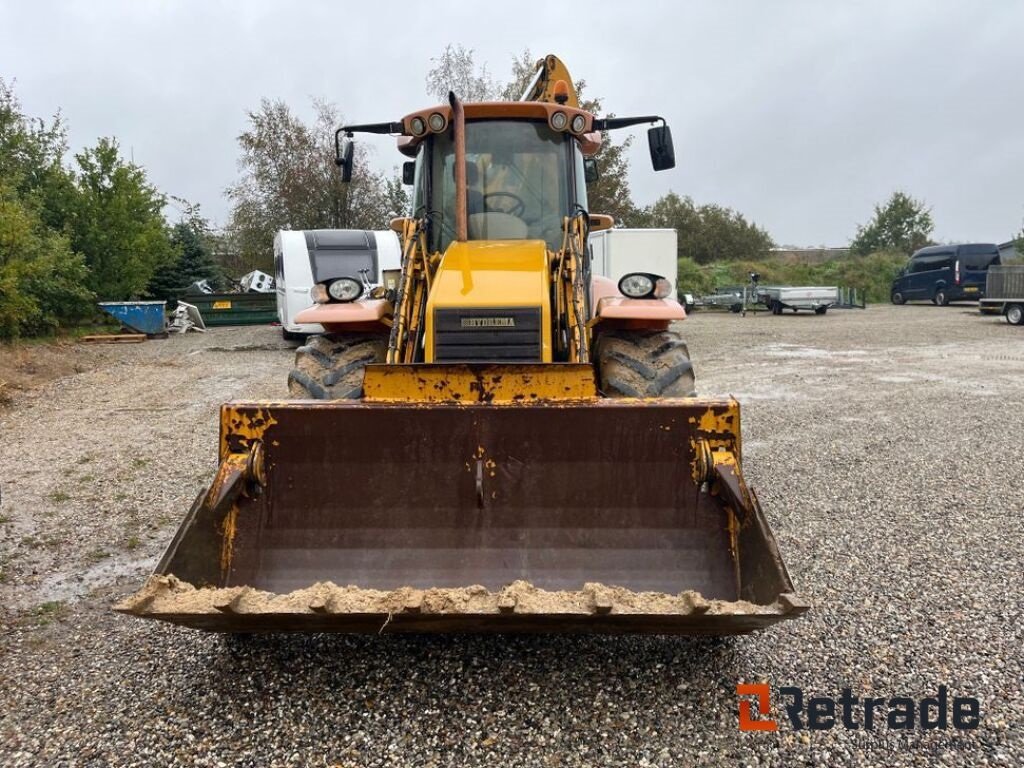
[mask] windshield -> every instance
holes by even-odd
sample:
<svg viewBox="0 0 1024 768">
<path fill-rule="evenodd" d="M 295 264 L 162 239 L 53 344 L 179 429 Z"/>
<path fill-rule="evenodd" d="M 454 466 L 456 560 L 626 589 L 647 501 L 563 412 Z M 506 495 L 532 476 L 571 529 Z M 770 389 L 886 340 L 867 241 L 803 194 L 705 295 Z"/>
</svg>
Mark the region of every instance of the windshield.
<svg viewBox="0 0 1024 768">
<path fill-rule="evenodd" d="M 542 239 L 555 251 L 560 247 L 562 238 L 562 217 L 569 213 L 569 181 L 572 168 L 568 162 L 569 143 L 566 134 L 555 132 L 546 123 L 519 121 L 484 121 L 466 123 L 468 236 L 470 240 Z M 434 136 L 431 166 L 431 196 L 434 210 L 431 216 L 431 250 L 443 251 L 455 236 L 454 142 L 450 133 Z"/>
</svg>

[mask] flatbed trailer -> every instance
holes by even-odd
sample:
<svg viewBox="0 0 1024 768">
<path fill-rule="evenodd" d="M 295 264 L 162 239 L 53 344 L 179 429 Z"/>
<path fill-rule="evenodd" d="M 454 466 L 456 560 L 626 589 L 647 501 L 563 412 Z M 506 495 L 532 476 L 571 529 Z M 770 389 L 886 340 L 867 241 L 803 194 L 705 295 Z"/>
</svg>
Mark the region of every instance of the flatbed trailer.
<svg viewBox="0 0 1024 768">
<path fill-rule="evenodd" d="M 985 296 L 979 300 L 981 313 L 996 313 L 1004 315 L 1010 324 L 1024 325 L 1024 265 L 989 266 L 986 281 Z"/>
<path fill-rule="evenodd" d="M 817 314 L 825 314 L 829 308 L 839 303 L 839 289 L 835 286 L 824 287 L 816 286 L 769 286 L 759 285 L 756 291 L 756 301 L 765 305 L 775 314 L 781 314 L 784 310 L 788 309 L 794 312 L 801 310 L 813 311 Z"/>
</svg>

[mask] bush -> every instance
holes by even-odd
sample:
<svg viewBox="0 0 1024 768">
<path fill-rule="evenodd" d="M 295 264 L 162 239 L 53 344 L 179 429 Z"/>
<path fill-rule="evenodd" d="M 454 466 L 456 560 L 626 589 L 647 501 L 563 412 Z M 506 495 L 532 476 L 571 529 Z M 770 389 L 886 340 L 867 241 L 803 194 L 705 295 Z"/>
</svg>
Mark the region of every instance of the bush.
<svg viewBox="0 0 1024 768">
<path fill-rule="evenodd" d="M 45 228 L 34 211 L 19 200 L 11 186 L 0 183 L 0 338 L 10 339 L 25 335 L 51 333 L 65 323 L 77 321 L 93 313 L 93 296 L 86 286 L 88 271 L 83 258 L 72 252 L 67 239 Z"/>
<path fill-rule="evenodd" d="M 759 273 L 763 284 L 800 285 L 835 285 L 855 289 L 871 303 L 889 301 L 891 283 L 906 263 L 907 257 L 901 253 L 883 251 L 860 257 L 853 256 L 817 264 L 792 263 L 775 260 L 715 262 L 701 266 L 690 259 L 678 259 L 677 291 L 700 295 L 725 285 L 747 285 L 751 271 Z"/>
</svg>

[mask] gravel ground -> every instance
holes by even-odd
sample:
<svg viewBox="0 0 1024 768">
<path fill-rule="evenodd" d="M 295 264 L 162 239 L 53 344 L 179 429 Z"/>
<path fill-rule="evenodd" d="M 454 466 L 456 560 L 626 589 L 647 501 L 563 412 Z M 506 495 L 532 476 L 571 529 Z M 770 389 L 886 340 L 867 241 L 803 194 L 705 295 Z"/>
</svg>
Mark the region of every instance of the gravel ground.
<svg viewBox="0 0 1024 768">
<path fill-rule="evenodd" d="M 1022 576 L 1024 485 L 1024 332 L 964 307 L 910 306 L 782 317 L 697 314 L 684 324 L 703 394 L 734 393 L 744 405 L 745 469 L 758 493 L 799 591 L 814 604 L 808 615 L 755 635 L 728 639 L 645 637 L 421 637 L 267 636 L 240 645 L 215 636 L 115 615 L 108 606 L 140 584 L 215 464 L 216 407 L 223 399 L 283 396 L 291 355 L 273 328 L 225 329 L 136 346 L 95 349 L 89 369 L 18 398 L 0 417 L 0 764 L 7 765 L 775 765 L 1019 765 L 1024 763 Z M 819 695 L 930 696 L 941 685 L 981 701 L 982 727 L 973 731 L 793 731 L 776 701 L 777 732 L 740 733 L 735 684 L 762 681 Z"/>
</svg>

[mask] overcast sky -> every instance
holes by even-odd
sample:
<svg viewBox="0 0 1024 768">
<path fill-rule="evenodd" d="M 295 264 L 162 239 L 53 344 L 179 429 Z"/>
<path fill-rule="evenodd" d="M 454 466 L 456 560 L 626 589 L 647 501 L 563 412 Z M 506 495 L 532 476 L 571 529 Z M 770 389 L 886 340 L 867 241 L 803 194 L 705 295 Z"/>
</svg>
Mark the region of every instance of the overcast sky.
<svg viewBox="0 0 1024 768">
<path fill-rule="evenodd" d="M 303 116 L 310 116 L 312 96 L 335 101 L 348 119 L 359 122 L 391 120 L 428 104 L 423 76 L 447 42 L 462 43 L 502 79 L 513 56 L 527 47 L 537 56 L 555 52 L 616 115 L 659 113 L 667 116 L 676 140 L 677 169 L 656 174 L 651 172 L 642 129 L 638 130 L 630 180 L 637 202 L 647 204 L 668 191 L 735 208 L 767 229 L 780 244 L 843 245 L 889 193 L 901 188 L 932 205 L 938 240 L 1002 242 L 1020 230 L 1024 213 L 1024 2 L 893 2 L 641 2 L 537 3 L 427 2 L 62 2 L 0 0 L 0 75 L 14 87 L 29 115 L 64 112 L 75 148 L 115 135 L 161 190 L 201 203 L 204 212 L 223 225 L 229 212 L 222 190 L 238 176 L 236 137 L 262 96 L 283 99 Z M 375 163 L 387 170 L 402 161 L 391 138 L 371 138 Z"/>
</svg>

